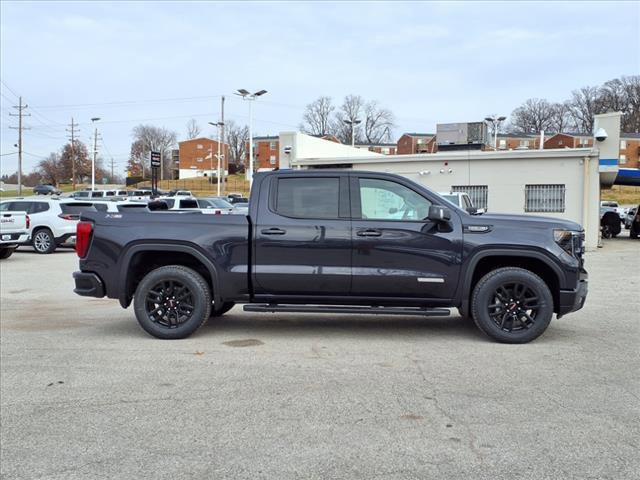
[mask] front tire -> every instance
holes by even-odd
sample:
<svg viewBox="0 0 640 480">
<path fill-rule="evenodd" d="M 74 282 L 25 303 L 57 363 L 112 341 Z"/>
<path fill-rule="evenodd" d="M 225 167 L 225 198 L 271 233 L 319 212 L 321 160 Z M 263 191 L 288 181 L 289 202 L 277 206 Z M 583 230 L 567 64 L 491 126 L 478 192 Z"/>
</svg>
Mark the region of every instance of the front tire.
<svg viewBox="0 0 640 480">
<path fill-rule="evenodd" d="M 152 336 L 162 339 L 180 339 L 188 337 L 204 324 L 211 314 L 212 299 L 209 285 L 201 275 L 192 269 L 177 265 L 172 265 L 157 268 L 146 275 L 137 287 L 134 297 L 134 308 L 137 320 L 142 328 Z"/>
<path fill-rule="evenodd" d="M 474 288 L 471 304 L 472 316 L 478 328 L 490 337 L 499 342 L 516 344 L 530 342 L 542 334 L 548 326 L 553 316 L 553 298 L 548 286 L 539 276 L 532 272 L 521 268 L 511 267 L 503 267 L 490 272 L 480 279 Z"/>
<path fill-rule="evenodd" d="M 47 228 L 43 228 L 36 231 L 33 236 L 32 244 L 36 252 L 40 254 L 48 254 L 52 253 L 56 250 L 56 246 L 55 239 L 52 232 Z"/>
</svg>

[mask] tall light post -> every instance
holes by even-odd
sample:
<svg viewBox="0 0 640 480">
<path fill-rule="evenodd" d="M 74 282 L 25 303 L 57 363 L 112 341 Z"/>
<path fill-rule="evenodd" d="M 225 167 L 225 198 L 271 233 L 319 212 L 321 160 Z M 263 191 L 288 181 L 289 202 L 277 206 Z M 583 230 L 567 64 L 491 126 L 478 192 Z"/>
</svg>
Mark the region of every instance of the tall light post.
<svg viewBox="0 0 640 480">
<path fill-rule="evenodd" d="M 238 89 L 236 95 L 240 96 L 245 100 L 250 101 L 249 106 L 250 106 L 249 111 L 249 167 L 247 176 L 249 181 L 250 186 L 252 186 L 254 165 L 253 150 L 252 123 L 252 105 L 254 100 L 258 97 L 263 95 L 268 92 L 265 90 L 260 90 L 252 94 L 245 89 Z"/>
<path fill-rule="evenodd" d="M 506 118 L 505 116 L 495 116 L 491 117 L 486 117 L 485 120 L 487 122 L 493 126 L 494 134 L 494 150 L 497 150 L 497 137 L 499 126 Z"/>
<path fill-rule="evenodd" d="M 344 120 L 344 123 L 351 126 L 351 146 L 354 147 L 355 145 L 355 139 L 354 132 L 355 126 L 361 123 L 361 120 L 357 119 L 353 119 L 355 120 Z"/>
<path fill-rule="evenodd" d="M 96 125 L 94 132 L 94 139 L 93 148 L 92 163 L 91 186 L 91 191 L 95 190 L 95 167 L 97 152 L 97 142 L 98 130 Z M 100 117 L 92 117 L 91 120 L 92 124 L 100 120 Z"/>
<path fill-rule="evenodd" d="M 217 141 L 217 156 L 216 154 L 217 162 L 217 196 L 221 196 L 221 157 L 222 159 L 221 150 L 221 131 L 224 126 L 223 122 L 212 123 L 214 122 L 208 122 L 208 124 L 217 127 L 218 138 Z"/>
</svg>

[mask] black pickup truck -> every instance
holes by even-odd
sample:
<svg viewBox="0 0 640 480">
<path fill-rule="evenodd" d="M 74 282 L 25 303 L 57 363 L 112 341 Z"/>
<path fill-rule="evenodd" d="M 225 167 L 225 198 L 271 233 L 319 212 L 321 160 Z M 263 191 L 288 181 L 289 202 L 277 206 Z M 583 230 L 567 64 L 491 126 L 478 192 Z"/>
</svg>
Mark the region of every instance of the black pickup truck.
<svg viewBox="0 0 640 480">
<path fill-rule="evenodd" d="M 470 215 L 423 186 L 397 175 L 349 170 L 284 170 L 255 174 L 248 216 L 163 211 L 122 213 L 84 212 L 77 228 L 76 245 L 81 270 L 73 274 L 77 295 L 117 298 L 124 309 L 133 301 L 136 316 L 142 328 L 155 337 L 167 339 L 185 338 L 210 318 L 222 315 L 239 302 L 250 312 L 302 312 L 437 316 L 450 314 L 448 307 L 457 307 L 462 317 L 471 317 L 483 332 L 500 342 L 525 343 L 544 333 L 555 311 L 558 317 L 582 308 L 587 294 L 587 272 L 583 269 L 584 233 L 580 225 L 559 219 L 512 215 Z"/>
</svg>

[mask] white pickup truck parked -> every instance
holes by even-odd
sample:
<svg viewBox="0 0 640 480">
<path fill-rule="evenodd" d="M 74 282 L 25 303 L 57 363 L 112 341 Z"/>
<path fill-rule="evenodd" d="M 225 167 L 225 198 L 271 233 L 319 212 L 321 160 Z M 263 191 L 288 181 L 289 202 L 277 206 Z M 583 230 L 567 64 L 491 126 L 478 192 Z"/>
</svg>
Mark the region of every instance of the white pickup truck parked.
<svg viewBox="0 0 640 480">
<path fill-rule="evenodd" d="M 26 243 L 29 238 L 29 233 L 30 221 L 29 217 L 25 212 L 19 211 L 2 211 L 0 214 L 0 259 L 4 259 L 9 258 L 18 246 L 22 243 Z"/>
</svg>

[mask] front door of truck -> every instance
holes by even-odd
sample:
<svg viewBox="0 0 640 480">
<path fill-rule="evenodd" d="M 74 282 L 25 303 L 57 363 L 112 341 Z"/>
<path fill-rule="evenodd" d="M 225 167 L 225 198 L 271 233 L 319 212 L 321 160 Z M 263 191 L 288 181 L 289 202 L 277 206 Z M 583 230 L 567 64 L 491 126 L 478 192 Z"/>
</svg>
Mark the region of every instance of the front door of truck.
<svg viewBox="0 0 640 480">
<path fill-rule="evenodd" d="M 380 177 L 354 175 L 351 180 L 351 192 L 353 219 L 352 296 L 396 297 L 443 300 L 453 298 L 458 281 L 462 235 L 459 217 L 453 212 L 451 222 L 440 224 L 429 221 L 427 217 L 432 201 L 414 189 L 410 182 Z"/>
<path fill-rule="evenodd" d="M 255 294 L 288 296 L 305 295 L 348 295 L 351 281 L 351 229 L 348 175 L 330 174 L 320 176 L 291 173 L 270 176 L 262 185 L 257 223 L 254 227 L 254 250 L 253 273 Z"/>
</svg>

